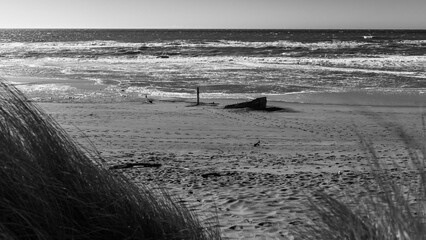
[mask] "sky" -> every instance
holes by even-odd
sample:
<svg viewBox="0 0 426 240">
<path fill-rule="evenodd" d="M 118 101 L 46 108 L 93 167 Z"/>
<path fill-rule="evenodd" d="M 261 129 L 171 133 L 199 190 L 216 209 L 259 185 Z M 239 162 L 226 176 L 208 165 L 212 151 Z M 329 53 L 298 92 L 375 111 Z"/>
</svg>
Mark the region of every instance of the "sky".
<svg viewBox="0 0 426 240">
<path fill-rule="evenodd" d="M 218 28 L 259 29 L 426 29 L 426 0 L 0 0 L 0 28 L 196 28 Z"/>
</svg>

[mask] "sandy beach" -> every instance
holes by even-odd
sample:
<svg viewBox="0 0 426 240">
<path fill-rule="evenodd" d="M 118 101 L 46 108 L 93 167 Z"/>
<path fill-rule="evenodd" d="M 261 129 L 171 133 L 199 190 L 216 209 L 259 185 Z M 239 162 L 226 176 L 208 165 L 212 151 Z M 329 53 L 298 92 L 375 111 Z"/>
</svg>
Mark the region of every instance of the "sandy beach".
<svg viewBox="0 0 426 240">
<path fill-rule="evenodd" d="M 217 214 L 220 226 L 226 239 L 291 239 L 291 229 L 296 225 L 307 223 L 308 210 L 305 204 L 308 196 L 316 190 L 322 189 L 339 196 L 346 196 L 362 192 L 362 186 L 368 183 L 368 164 L 366 155 L 359 143 L 361 136 L 374 142 L 379 158 L 390 162 L 405 163 L 408 157 L 403 145 L 390 123 L 397 123 L 416 138 L 422 138 L 422 116 L 424 109 L 421 105 L 426 103 L 424 95 L 412 96 L 403 95 L 397 96 L 359 93 L 341 94 L 304 94 L 289 96 L 289 102 L 268 102 L 269 106 L 283 107 L 284 111 L 268 112 L 243 109 L 223 109 L 224 105 L 243 101 L 228 99 L 201 99 L 206 103 L 216 103 L 192 107 L 193 100 L 156 100 L 151 104 L 144 101 L 125 101 L 112 103 L 62 102 L 41 102 L 37 103 L 65 129 L 72 137 L 85 146 L 94 145 L 114 173 L 122 173 L 138 184 L 157 184 L 170 190 L 206 218 Z M 410 174 L 400 177 L 405 181 L 410 181 Z M 133 164 L 131 168 L 120 168 Z"/>
<path fill-rule="evenodd" d="M 382 181 L 398 187 L 407 198 L 408 209 L 385 208 L 392 214 L 363 208 L 378 215 L 360 232 L 360 223 L 370 215 L 359 212 L 360 222 L 345 212 L 330 217 L 338 228 L 345 223 L 363 240 L 367 234 L 383 233 L 385 237 L 370 237 L 375 239 L 422 238 L 426 233 L 423 218 L 426 212 L 417 195 L 419 176 L 409 164 L 417 155 L 424 163 L 426 131 L 426 31 L 420 4 L 376 4 L 367 8 L 358 4 L 289 4 L 280 0 L 272 4 L 239 2 L 230 4 L 172 1 L 168 4 L 147 4 L 142 0 L 111 7 L 95 0 L 88 3 L 56 4 L 8 4 L 14 6 L 0 31 L 0 80 L 12 83 L 32 102 L 49 114 L 77 143 L 99 155 L 107 171 L 83 171 L 75 163 L 92 161 L 79 154 L 74 155 L 60 149 L 74 149 L 68 141 L 63 144 L 56 138 L 49 138 L 50 127 L 44 128 L 33 114 L 27 114 L 25 101 L 16 103 L 13 90 L 10 100 L 3 97 L 9 122 L 2 122 L 5 161 L 3 186 L 11 191 L 3 191 L 3 207 L 18 220 L 12 222 L 7 214 L 0 223 L 0 238 L 10 231 L 20 236 L 46 238 L 106 238 L 90 236 L 108 236 L 112 233 L 127 239 L 146 236 L 147 226 L 133 223 L 149 223 L 150 229 L 164 237 L 193 236 L 190 229 L 200 230 L 199 225 L 186 224 L 186 218 L 172 218 L 176 209 L 157 215 L 143 201 L 145 195 L 126 181 L 111 181 L 109 173 L 123 175 L 136 184 L 166 190 L 207 222 L 217 221 L 224 239 L 279 239 L 298 240 L 294 233 L 312 223 L 324 223 L 308 203 L 317 204 L 322 200 L 317 191 L 323 191 L 353 210 L 369 196 L 374 195 L 374 203 L 393 203 L 393 199 L 381 201 L 388 189 L 375 189 L 383 172 L 371 170 L 371 155 L 388 169 L 393 181 Z M 267 96 L 268 106 L 281 111 L 256 111 L 248 109 L 225 109 L 226 105 L 239 103 Z M 22 164 L 14 159 L 14 155 L 40 163 L 39 171 L 31 164 Z M 181 223 L 170 232 L 159 230 L 158 226 L 169 228 L 168 222 Z M 197 88 L 201 89 L 201 104 L 195 106 Z M 9 175 L 9 162 L 21 171 Z M 81 213 L 74 215 L 71 206 L 83 206 Z M 22 135 L 15 134 L 10 124 L 24 130 Z M 45 209 L 48 201 L 51 218 L 38 209 Z M 330 235 L 319 235 L 311 239 L 330 239 Z M 154 208 L 162 201 L 152 200 Z M 347 236 L 347 228 L 341 228 L 342 234 Z M 402 217 L 407 212 L 416 216 Z M 409 16 L 412 23 L 403 20 Z M 80 221 L 82 215 L 87 221 Z"/>
</svg>

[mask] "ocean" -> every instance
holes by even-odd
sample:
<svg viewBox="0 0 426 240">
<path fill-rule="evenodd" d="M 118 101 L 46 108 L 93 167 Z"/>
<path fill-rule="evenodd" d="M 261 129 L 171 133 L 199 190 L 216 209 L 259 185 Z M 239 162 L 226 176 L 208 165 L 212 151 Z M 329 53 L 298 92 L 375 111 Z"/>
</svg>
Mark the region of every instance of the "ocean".
<svg viewBox="0 0 426 240">
<path fill-rule="evenodd" d="M 88 95 L 108 93 L 127 94 L 140 96 L 193 98 L 195 87 L 200 87 L 204 98 L 251 98 L 259 96 L 272 96 L 276 99 L 285 95 L 304 92 L 344 92 L 353 91 L 416 92 L 420 94 L 426 93 L 426 30 L 222 30 L 112 29 L 0 29 L 0 76 L 16 83 L 24 92 L 31 93 L 44 92 L 67 98 L 83 98 Z"/>
</svg>

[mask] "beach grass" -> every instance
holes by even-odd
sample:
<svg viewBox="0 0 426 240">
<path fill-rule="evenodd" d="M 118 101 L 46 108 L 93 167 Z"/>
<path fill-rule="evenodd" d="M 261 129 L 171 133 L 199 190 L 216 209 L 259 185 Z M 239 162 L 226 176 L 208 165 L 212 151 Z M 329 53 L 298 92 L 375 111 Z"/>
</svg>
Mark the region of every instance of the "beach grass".
<svg viewBox="0 0 426 240">
<path fill-rule="evenodd" d="M 100 156 L 84 149 L 73 141 L 58 124 L 36 105 L 29 102 L 19 90 L 4 80 L 0 80 L 0 239 L 220 239 L 219 229 L 212 223 L 207 224 L 198 219 L 197 214 L 161 188 L 138 187 L 123 176 L 118 174 L 114 175 L 102 165 Z"/>
<path fill-rule="evenodd" d="M 425 159 L 426 153 L 425 138 L 419 140 L 405 132 L 402 126 L 391 124 L 384 124 L 393 129 L 404 145 L 410 161 L 406 164 L 402 165 L 394 162 L 389 165 L 380 158 L 374 148 L 374 143 L 358 134 L 361 145 L 368 157 L 372 182 L 364 188 L 365 196 L 341 198 L 335 197 L 324 191 L 315 192 L 311 198 L 308 204 L 314 213 L 310 224 L 297 227 L 294 233 L 295 239 L 316 239 L 377 240 L 415 240 L 426 239 L 426 182 Z M 395 181 L 408 171 L 415 177 L 409 182 L 404 183 Z M 426 132 L 424 117 L 423 115 L 423 137 Z"/>
</svg>

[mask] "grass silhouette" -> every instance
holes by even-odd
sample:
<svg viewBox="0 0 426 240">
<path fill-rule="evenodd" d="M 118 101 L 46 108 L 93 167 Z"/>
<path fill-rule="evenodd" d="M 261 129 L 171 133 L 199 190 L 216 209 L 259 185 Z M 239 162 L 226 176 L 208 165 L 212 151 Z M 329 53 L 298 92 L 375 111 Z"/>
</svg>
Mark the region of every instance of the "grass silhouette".
<svg viewBox="0 0 426 240">
<path fill-rule="evenodd" d="M 315 214 L 311 225 L 297 227 L 294 232 L 295 239 L 362 240 L 415 240 L 426 239 L 426 176 L 425 165 L 426 149 L 423 141 L 409 135 L 401 126 L 393 124 L 385 124 L 388 128 L 392 128 L 404 145 L 409 157 L 409 163 L 403 166 L 394 162 L 390 169 L 381 161 L 374 148 L 374 143 L 358 134 L 362 148 L 367 153 L 371 168 L 369 172 L 373 183 L 364 189 L 367 194 L 365 198 L 358 198 L 348 202 L 334 197 L 323 191 L 316 192 L 310 200 L 309 205 Z M 395 181 L 395 176 L 401 176 L 404 171 L 409 171 L 415 176 L 416 180 L 411 182 L 406 186 Z M 423 133 L 425 133 L 425 122 L 423 117 Z"/>
<path fill-rule="evenodd" d="M 112 175 L 110 171 L 102 166 L 99 156 L 91 153 L 74 142 L 59 125 L 38 107 L 27 100 L 21 92 L 4 80 L 0 80 L 0 239 L 166 239 L 220 239 L 220 233 L 213 225 L 203 224 L 194 213 L 162 189 L 157 190 L 136 186 L 122 176 Z"/>
</svg>

